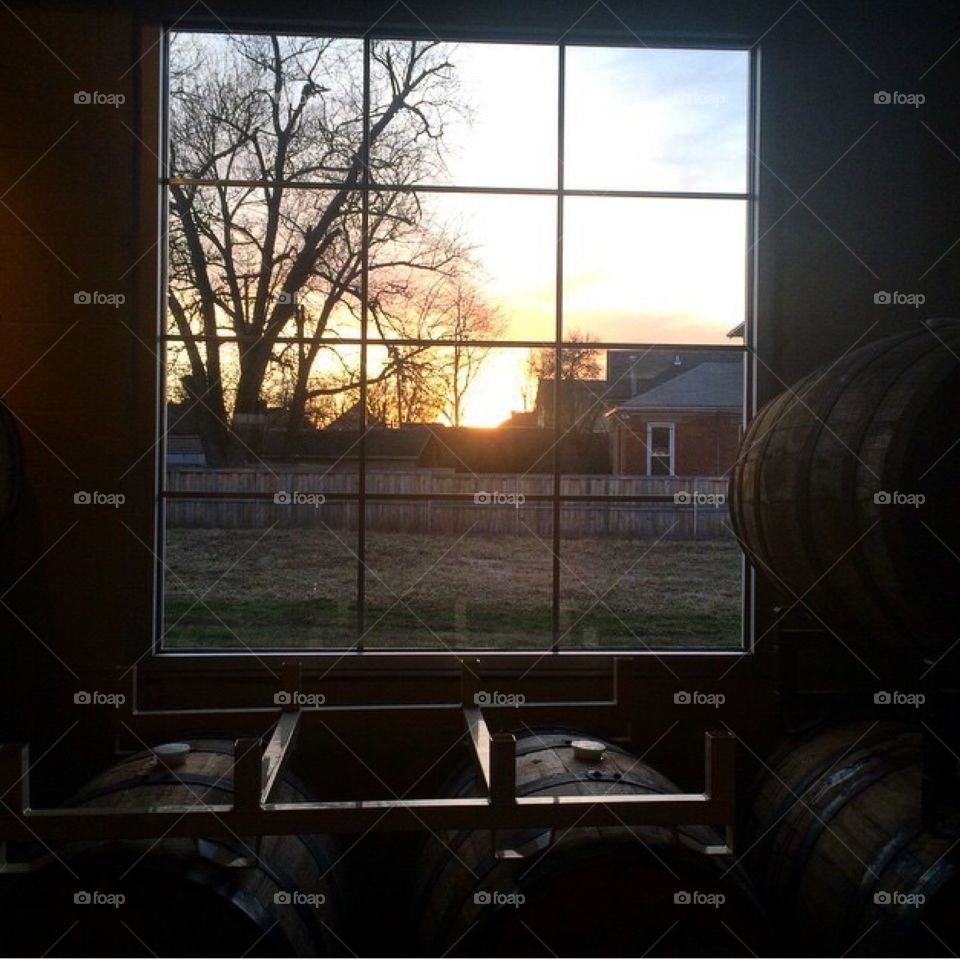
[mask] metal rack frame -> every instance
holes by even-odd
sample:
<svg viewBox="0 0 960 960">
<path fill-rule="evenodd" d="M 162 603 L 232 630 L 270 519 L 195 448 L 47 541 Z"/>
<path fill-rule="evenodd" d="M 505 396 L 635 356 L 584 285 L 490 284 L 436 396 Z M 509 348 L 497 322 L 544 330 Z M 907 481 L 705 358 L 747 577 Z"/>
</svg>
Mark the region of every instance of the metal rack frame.
<svg viewBox="0 0 960 960">
<path fill-rule="evenodd" d="M 146 805 L 142 808 L 32 808 L 30 800 L 30 758 L 27 744 L 0 745 L 0 796 L 16 797 L 0 806 L 0 872 L 17 872 L 28 865 L 6 862 L 5 843 L 14 842 L 141 840 L 159 837 L 184 838 L 363 832 L 376 831 L 553 829 L 578 827 L 683 826 L 724 826 L 726 842 L 703 848 L 706 854 L 732 853 L 735 821 L 735 735 L 728 731 L 705 731 L 705 785 L 701 793 L 516 796 L 515 735 L 491 730 L 482 706 L 477 704 L 476 677 L 463 666 L 460 705 L 435 705 L 446 709 L 460 709 L 486 795 L 466 798 L 446 797 L 276 803 L 270 798 L 292 753 L 304 713 L 365 709 L 361 707 L 278 707 L 278 717 L 268 742 L 246 736 L 235 740 L 234 803 Z M 604 701 L 569 701 L 556 707 L 606 707 L 629 720 L 633 699 L 627 695 L 627 673 L 618 663 L 612 699 Z M 295 682 L 300 666 L 292 664 L 287 674 Z M 144 715 L 168 715 L 169 711 L 145 711 Z"/>
</svg>

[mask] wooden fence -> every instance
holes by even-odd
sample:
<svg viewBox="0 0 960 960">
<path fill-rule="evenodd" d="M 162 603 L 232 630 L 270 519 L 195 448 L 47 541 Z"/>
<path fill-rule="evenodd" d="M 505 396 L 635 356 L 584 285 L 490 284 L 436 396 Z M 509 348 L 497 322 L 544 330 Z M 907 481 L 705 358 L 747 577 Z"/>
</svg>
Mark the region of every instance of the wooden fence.
<svg viewBox="0 0 960 960">
<path fill-rule="evenodd" d="M 554 479 L 548 475 L 469 475 L 446 470 L 369 472 L 366 479 L 366 526 L 368 530 L 456 536 L 467 534 L 552 537 L 553 503 L 532 498 L 551 496 Z M 168 528 L 260 529 L 270 527 L 356 529 L 358 517 L 358 480 L 355 473 L 338 473 L 306 468 L 269 470 L 260 468 L 226 470 L 182 467 L 168 469 L 166 512 Z M 656 501 L 567 500 L 560 505 L 561 537 L 612 537 L 635 539 L 715 539 L 731 537 L 726 503 L 727 479 L 712 477 L 642 477 L 603 475 L 566 475 L 561 480 L 561 495 L 581 497 L 658 497 Z M 393 500 L 396 496 L 414 497 L 410 500 Z"/>
</svg>

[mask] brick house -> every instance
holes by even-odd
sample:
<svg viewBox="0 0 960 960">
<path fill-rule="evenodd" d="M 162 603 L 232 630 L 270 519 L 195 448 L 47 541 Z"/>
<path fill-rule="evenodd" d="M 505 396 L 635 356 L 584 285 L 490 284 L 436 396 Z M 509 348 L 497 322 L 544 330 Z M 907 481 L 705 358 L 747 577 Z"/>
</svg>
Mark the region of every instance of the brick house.
<svg viewBox="0 0 960 960">
<path fill-rule="evenodd" d="M 741 356 L 715 353 L 638 392 L 610 409 L 607 415 L 610 425 L 611 457 L 614 473 L 639 475 L 716 476 L 724 474 L 733 464 L 742 431 L 743 369 Z"/>
</svg>

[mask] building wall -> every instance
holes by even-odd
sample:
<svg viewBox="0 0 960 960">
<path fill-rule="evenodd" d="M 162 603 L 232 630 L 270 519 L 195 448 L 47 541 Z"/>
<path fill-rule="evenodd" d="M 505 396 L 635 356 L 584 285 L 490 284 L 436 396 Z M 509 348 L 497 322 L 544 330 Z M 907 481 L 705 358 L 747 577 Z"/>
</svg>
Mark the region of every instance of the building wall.
<svg viewBox="0 0 960 960">
<path fill-rule="evenodd" d="M 654 417 L 632 414 L 618 417 L 617 427 L 611 436 L 612 450 L 616 472 L 624 474 L 647 474 L 647 428 L 650 423 L 674 423 L 674 471 L 677 476 L 720 476 L 726 474 L 733 465 L 741 432 L 740 417 L 721 414 L 697 414 L 665 412 Z"/>
</svg>

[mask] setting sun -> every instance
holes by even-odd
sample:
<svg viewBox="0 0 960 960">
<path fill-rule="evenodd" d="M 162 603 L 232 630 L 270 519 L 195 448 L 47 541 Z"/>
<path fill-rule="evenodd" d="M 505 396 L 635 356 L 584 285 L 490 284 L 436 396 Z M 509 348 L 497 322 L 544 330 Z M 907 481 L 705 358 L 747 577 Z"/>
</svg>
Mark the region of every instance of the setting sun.
<svg viewBox="0 0 960 960">
<path fill-rule="evenodd" d="M 512 412 L 522 410 L 524 406 L 522 391 L 526 375 L 525 367 L 527 351 L 522 349 L 495 351 L 488 355 L 476 381 L 468 393 L 464 404 L 463 425 L 477 427 L 494 427 L 508 419 Z"/>
</svg>

